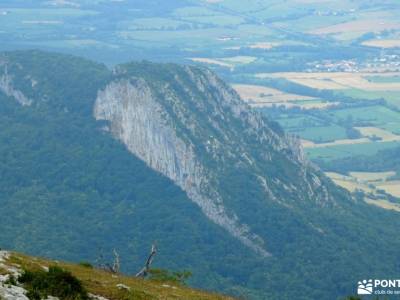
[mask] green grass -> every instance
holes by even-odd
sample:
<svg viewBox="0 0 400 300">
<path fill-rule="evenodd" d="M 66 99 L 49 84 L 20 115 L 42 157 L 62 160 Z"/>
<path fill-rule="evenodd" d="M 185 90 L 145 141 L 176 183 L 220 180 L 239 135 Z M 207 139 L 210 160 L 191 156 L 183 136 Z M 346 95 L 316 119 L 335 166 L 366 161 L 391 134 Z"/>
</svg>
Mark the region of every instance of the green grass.
<svg viewBox="0 0 400 300">
<path fill-rule="evenodd" d="M 350 21 L 352 17 L 348 16 L 322 16 L 311 15 L 301 18 L 293 20 L 295 21 L 290 22 L 291 25 L 296 26 L 296 29 L 305 32 L 311 30 L 328 26 L 344 22 Z"/>
<path fill-rule="evenodd" d="M 400 76 L 394 76 L 390 77 L 382 76 L 368 76 L 366 77 L 365 77 L 368 81 L 376 83 L 400 83 Z"/>
<path fill-rule="evenodd" d="M 314 159 L 331 160 L 362 155 L 375 155 L 378 151 L 386 149 L 398 147 L 400 144 L 399 142 L 384 142 L 380 143 L 374 142 L 369 143 L 365 144 L 339 145 L 335 146 L 320 148 L 309 148 L 305 149 L 307 156 L 312 160 Z"/>
<path fill-rule="evenodd" d="M 5 10 L 10 13 L 0 17 L 0 24 L 3 29 L 8 28 L 18 29 L 14 27 L 25 27 L 27 28 L 32 27 L 32 21 L 62 21 L 68 18 L 73 18 L 80 17 L 97 14 L 98 12 L 89 10 L 71 9 L 64 8 L 52 9 L 30 9 L 13 8 Z M 43 23 L 39 25 L 44 26 Z"/>
<path fill-rule="evenodd" d="M 374 92 L 358 89 L 352 88 L 354 89 L 347 89 L 338 91 L 337 94 L 342 94 L 345 96 L 354 97 L 352 98 L 367 100 L 372 100 L 382 98 L 381 92 Z"/>
<path fill-rule="evenodd" d="M 265 4 L 267 3 L 263 3 L 263 1 L 253 0 L 241 1 L 243 0 L 226 0 L 221 3 L 217 3 L 219 4 L 226 8 L 233 10 L 244 12 L 254 12 L 262 10 L 266 8 L 271 7 L 271 3 Z M 277 2 L 279 1 L 274 1 Z"/>
<path fill-rule="evenodd" d="M 383 106 L 367 106 L 365 107 L 351 108 L 335 111 L 330 114 L 339 122 L 347 119 L 350 117 L 356 122 L 368 123 L 368 124 L 379 127 L 387 123 L 393 122 L 394 123 L 399 123 L 400 128 L 400 113 Z"/>
<path fill-rule="evenodd" d="M 176 9 L 173 13 L 173 16 L 180 17 L 184 17 L 203 16 L 207 16 L 220 15 L 221 13 L 217 11 L 204 7 L 194 6 L 187 6 L 189 7 L 184 7 Z"/>
<path fill-rule="evenodd" d="M 385 99 L 388 103 L 397 107 L 400 108 L 400 91 L 368 91 L 356 89 L 347 89 L 349 90 L 344 90 L 339 93 L 343 93 L 344 96 L 349 96 L 354 98 L 368 100 L 381 99 L 381 98 Z M 378 77 L 381 78 L 383 77 Z"/>
<path fill-rule="evenodd" d="M 391 132 L 395 134 L 400 135 L 400 124 L 397 122 L 388 122 L 384 124 L 379 126 L 381 128 Z"/>
<path fill-rule="evenodd" d="M 174 30 L 178 29 L 180 25 L 181 26 L 186 25 L 191 26 L 191 24 L 187 22 L 180 21 L 169 18 L 139 18 L 132 21 L 125 21 L 119 22 L 118 27 L 123 28 L 130 30 L 166 30 L 164 29 Z"/>
<path fill-rule="evenodd" d="M 183 31 L 159 31 L 155 30 L 133 31 L 126 30 L 117 32 L 117 36 L 134 40 L 150 41 L 161 44 L 170 45 L 171 43 L 190 44 L 190 46 L 204 46 L 204 43 L 210 43 L 219 44 L 217 39 L 225 34 L 230 35 L 229 33 L 234 34 L 234 30 L 224 30 L 220 28 L 212 28 L 208 29 L 187 30 Z"/>
<path fill-rule="evenodd" d="M 332 125 L 328 126 L 314 127 L 309 127 L 302 129 L 294 130 L 290 132 L 299 136 L 303 139 L 310 140 L 319 143 L 329 142 L 341 139 L 346 139 L 347 137 L 346 131 L 344 128 L 337 125 Z"/>
<path fill-rule="evenodd" d="M 299 105 L 304 104 L 316 104 L 327 103 L 327 101 L 322 99 L 315 99 L 313 100 L 293 100 L 289 101 L 295 103 Z"/>
<path fill-rule="evenodd" d="M 217 26 L 230 26 L 239 25 L 245 22 L 243 18 L 234 16 L 226 15 L 216 15 L 214 16 L 199 16 L 187 17 L 183 18 L 183 20 L 191 22 L 207 24 L 209 24 Z"/>
<path fill-rule="evenodd" d="M 72 39 L 68 40 L 43 40 L 39 42 L 32 42 L 35 46 L 57 48 L 66 49 L 116 49 L 120 48 L 117 45 L 109 44 L 100 41 L 94 40 L 85 40 L 75 39 Z"/>
<path fill-rule="evenodd" d="M 46 38 L 57 36 L 55 34 L 56 32 L 58 36 L 64 36 L 64 32 L 58 33 L 58 31 L 62 31 L 69 27 L 71 29 L 71 24 L 67 24 L 82 17 L 97 15 L 98 12 L 90 10 L 70 9 L 65 8 L 49 9 L 28 9 L 12 8 L 6 10 L 9 14 L 0 16 L 0 28 L 9 35 L 17 36 L 26 41 L 40 41 Z"/>
<path fill-rule="evenodd" d="M 320 119 L 310 116 L 294 115 L 296 116 L 290 115 L 285 115 L 281 114 L 279 119 L 275 120 L 285 129 L 291 131 L 296 130 L 300 128 L 309 127 L 323 126 L 324 124 Z"/>
<path fill-rule="evenodd" d="M 119 300 L 142 300 L 162 299 L 203 300 L 233 300 L 233 298 L 197 290 L 182 285 L 175 281 L 145 280 L 120 274 L 114 275 L 108 272 L 94 268 L 89 268 L 80 265 L 61 262 L 56 262 L 40 258 L 34 258 L 12 252 L 12 256 L 5 264 L 27 270 L 28 275 L 26 279 L 29 288 L 35 285 L 37 291 L 44 295 L 54 292 L 50 288 L 61 284 L 58 279 L 61 278 L 64 289 L 55 292 L 71 291 L 67 287 L 72 283 L 81 289 L 73 291 L 76 294 L 80 294 L 84 295 L 84 291 L 110 299 Z M 55 272 L 51 273 L 44 272 L 43 267 L 49 267 Z M 129 287 L 129 290 L 117 288 L 118 283 Z M 45 280 L 48 284 L 42 285 L 38 282 L 33 280 L 38 278 L 42 281 Z M 84 297 L 66 298 L 61 295 L 61 299 L 84 299 Z"/>
</svg>

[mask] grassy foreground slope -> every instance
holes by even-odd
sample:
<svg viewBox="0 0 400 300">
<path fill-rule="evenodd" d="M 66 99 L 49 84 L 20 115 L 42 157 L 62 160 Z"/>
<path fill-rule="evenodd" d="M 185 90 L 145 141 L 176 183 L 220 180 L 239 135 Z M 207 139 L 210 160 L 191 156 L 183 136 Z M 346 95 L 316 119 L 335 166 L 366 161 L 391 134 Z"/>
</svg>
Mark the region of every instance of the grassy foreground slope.
<svg viewBox="0 0 400 300">
<path fill-rule="evenodd" d="M 56 266 L 70 273 L 82 283 L 83 288 L 87 291 L 89 298 L 98 299 L 103 299 L 101 297 L 112 300 L 127 299 L 181 299 L 228 300 L 232 298 L 216 294 L 209 293 L 183 286 L 174 282 L 151 280 L 146 280 L 119 274 L 115 275 L 109 272 L 83 265 L 74 264 L 33 257 L 13 252 L 6 255 L 4 259 L 0 260 L 0 275 L 7 275 L 15 274 L 15 269 L 19 272 L 24 272 L 24 270 L 32 272 L 42 272 L 52 266 Z M 0 300 L 1 298 L 1 292 L 3 285 L 0 279 Z M 16 284 L 9 281 L 7 284 Z"/>
</svg>

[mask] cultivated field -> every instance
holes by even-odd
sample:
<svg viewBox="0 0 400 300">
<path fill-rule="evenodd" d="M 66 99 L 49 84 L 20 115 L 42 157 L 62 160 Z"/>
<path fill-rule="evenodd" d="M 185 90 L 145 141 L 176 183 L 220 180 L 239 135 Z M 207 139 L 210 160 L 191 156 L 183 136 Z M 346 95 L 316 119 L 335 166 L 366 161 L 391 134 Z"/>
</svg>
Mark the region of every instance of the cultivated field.
<svg viewBox="0 0 400 300">
<path fill-rule="evenodd" d="M 400 82 L 393 82 L 382 80 L 367 80 L 371 77 L 378 78 L 387 78 L 399 76 L 400 72 L 374 73 L 369 73 L 365 72 L 361 73 L 341 72 L 316 72 L 312 73 L 302 72 L 284 72 L 280 73 L 265 73 L 257 74 L 256 77 L 261 78 L 284 78 L 296 83 L 317 89 L 341 90 L 350 89 L 358 89 L 366 91 L 400 91 Z"/>
<path fill-rule="evenodd" d="M 399 142 L 368 142 L 370 143 L 349 144 L 335 145 L 327 147 L 311 147 L 305 148 L 305 152 L 311 160 L 317 159 L 321 160 L 330 161 L 337 159 L 347 158 L 352 157 L 363 155 L 371 156 L 372 155 L 376 155 L 379 151 L 387 149 L 391 149 L 399 147 Z"/>
<path fill-rule="evenodd" d="M 352 21 L 324 27 L 309 31 L 309 33 L 314 34 L 321 35 L 334 34 L 351 33 L 362 34 L 370 32 L 380 32 L 386 30 L 393 30 L 400 29 L 400 23 L 395 21 L 385 21 L 381 19 L 377 19 L 373 20 L 360 20 Z"/>
<path fill-rule="evenodd" d="M 324 173 L 330 178 L 338 185 L 350 191 L 350 192 L 354 192 L 357 190 L 361 190 L 366 193 L 375 195 L 379 194 L 377 190 L 383 190 L 387 193 L 395 197 L 400 197 L 400 180 L 390 180 L 390 177 L 394 176 L 396 172 L 391 171 L 389 172 L 350 172 L 349 175 L 343 175 L 338 173 L 330 172 Z M 390 205 L 390 202 L 386 203 Z"/>
<path fill-rule="evenodd" d="M 278 103 L 291 101 L 296 100 L 314 100 L 315 98 L 293 94 L 286 93 L 279 90 L 262 86 L 254 85 L 235 84 L 232 86 L 239 94 L 243 100 L 250 101 L 265 103 Z"/>
<path fill-rule="evenodd" d="M 380 140 L 385 142 L 390 141 L 400 141 L 400 136 L 386 130 L 380 128 L 374 127 L 355 127 L 364 137 L 375 138 L 379 138 Z"/>
<path fill-rule="evenodd" d="M 226 67 L 232 69 L 237 65 L 246 64 L 247 64 L 251 63 L 257 59 L 256 57 L 248 56 L 233 56 L 235 57 L 218 58 L 214 59 L 206 58 L 194 57 L 196 58 L 190 58 L 191 61 L 207 64 L 213 65 L 217 65 L 222 67 Z"/>
<path fill-rule="evenodd" d="M 390 171 L 386 172 L 350 172 L 349 175 L 354 178 L 362 182 L 370 182 L 385 181 L 396 174 L 397 173 L 393 171 Z"/>
<path fill-rule="evenodd" d="M 216 65 L 233 69 L 235 65 L 227 63 L 216 59 L 202 58 L 189 58 L 194 62 L 198 62 L 207 64 Z"/>
<path fill-rule="evenodd" d="M 386 200 L 381 199 L 379 200 L 374 200 L 367 198 L 363 199 L 366 203 L 380 207 L 384 209 L 398 211 L 396 212 L 400 212 L 400 205 L 395 203 L 390 202 Z"/>
<path fill-rule="evenodd" d="M 220 60 L 227 62 L 228 62 L 236 64 L 248 64 L 253 62 L 258 58 L 251 56 L 236 56 L 232 57 L 222 58 Z"/>
<path fill-rule="evenodd" d="M 373 47 L 384 48 L 399 48 L 400 46 L 400 40 L 398 39 L 382 39 L 378 40 L 369 40 L 362 43 L 362 45 Z"/>
<path fill-rule="evenodd" d="M 380 189 L 384 190 L 387 193 L 400 198 L 400 181 L 386 181 L 388 182 L 381 183 L 376 185 L 377 188 Z"/>
<path fill-rule="evenodd" d="M 277 43 L 269 42 L 257 42 L 259 43 L 255 43 L 248 46 L 248 48 L 255 49 L 272 49 L 272 48 L 277 46 L 281 44 Z"/>
<path fill-rule="evenodd" d="M 238 92 L 242 99 L 254 107 L 270 107 L 273 105 L 282 105 L 286 107 L 300 107 L 306 109 L 318 108 L 323 109 L 335 105 L 335 103 L 329 102 L 323 102 L 316 98 L 294 94 L 286 93 L 276 89 L 255 85 L 235 84 L 231 86 Z"/>
<path fill-rule="evenodd" d="M 361 183 L 354 179 L 353 177 L 344 175 L 338 173 L 330 172 L 326 172 L 325 174 L 330 178 L 338 185 L 342 187 L 351 192 L 355 192 L 357 190 L 361 190 L 366 193 L 373 193 L 374 190 L 366 184 L 362 183 Z"/>
<path fill-rule="evenodd" d="M 301 140 L 302 146 L 305 148 L 322 148 L 336 146 L 341 145 L 345 145 L 362 144 L 371 143 L 371 140 L 367 138 L 360 138 L 358 139 L 346 139 L 336 140 L 332 142 L 324 143 L 316 143 L 312 141 L 308 140 Z"/>
</svg>

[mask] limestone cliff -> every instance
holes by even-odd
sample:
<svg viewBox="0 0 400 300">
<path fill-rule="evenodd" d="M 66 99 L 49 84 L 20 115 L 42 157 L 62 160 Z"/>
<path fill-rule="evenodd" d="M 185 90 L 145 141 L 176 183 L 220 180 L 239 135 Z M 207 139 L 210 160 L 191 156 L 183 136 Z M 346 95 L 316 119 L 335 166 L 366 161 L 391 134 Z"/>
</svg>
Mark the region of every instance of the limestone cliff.
<svg viewBox="0 0 400 300">
<path fill-rule="evenodd" d="M 97 119 L 111 121 L 111 132 L 125 144 L 129 150 L 147 163 L 147 164 L 172 180 L 185 191 L 192 200 L 199 205 L 207 217 L 223 227 L 245 244 L 264 255 L 268 255 L 267 251 L 263 249 L 260 238 L 250 233 L 247 225 L 241 223 L 233 212 L 228 213 L 219 194 L 209 184 L 208 175 L 211 175 L 198 160 L 195 153 L 193 144 L 185 141 L 178 136 L 164 112 L 162 107 L 155 99 L 150 88 L 144 81 L 140 80 L 121 80 L 117 82 L 112 82 L 105 90 L 100 92 L 95 107 L 95 115 Z"/>
<path fill-rule="evenodd" d="M 271 129 L 270 124 L 261 115 L 250 110 L 237 94 L 210 71 L 189 67 L 180 67 L 170 74 L 169 80 L 150 80 L 145 76 L 134 76 L 121 66 L 115 73 L 117 77 L 103 90 L 99 91 L 94 110 L 95 119 L 109 121 L 109 128 L 114 136 L 123 142 L 130 151 L 144 161 L 151 167 L 171 179 L 187 193 L 190 199 L 199 205 L 206 216 L 255 251 L 265 256 L 269 255 L 265 241 L 261 236 L 252 231 L 251 227 L 240 219 L 239 213 L 231 208 L 226 198 L 235 197 L 221 190 L 221 171 L 234 167 L 254 175 L 267 200 L 290 206 L 286 199 L 282 199 L 280 190 L 284 189 L 293 194 L 304 189 L 301 198 L 312 198 L 316 201 L 329 202 L 329 195 L 327 191 L 316 191 L 322 184 L 304 158 L 297 140 Z M 304 183 L 297 187 L 286 178 L 276 175 L 270 176 L 263 165 L 272 164 L 275 157 L 282 156 L 296 167 L 295 171 Z M 253 141 L 265 149 L 253 149 Z"/>
<path fill-rule="evenodd" d="M 28 106 L 32 104 L 32 100 L 27 97 L 19 90 L 14 87 L 13 80 L 12 76 L 8 73 L 7 65 L 4 65 L 2 75 L 0 70 L 0 91 L 1 91 L 8 96 L 13 98 L 22 105 L 24 106 Z M 2 67 L 2 65 L 0 62 L 0 67 Z M 34 85 L 34 83 L 31 84 Z"/>
</svg>

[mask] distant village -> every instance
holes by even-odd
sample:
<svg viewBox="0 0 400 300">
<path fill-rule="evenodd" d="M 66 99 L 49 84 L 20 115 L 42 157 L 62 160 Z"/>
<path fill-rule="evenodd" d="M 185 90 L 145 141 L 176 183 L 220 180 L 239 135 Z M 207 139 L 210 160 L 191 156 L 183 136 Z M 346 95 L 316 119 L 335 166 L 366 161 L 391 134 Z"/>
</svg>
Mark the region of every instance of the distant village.
<svg viewBox="0 0 400 300">
<path fill-rule="evenodd" d="M 347 72 L 351 73 L 364 72 L 400 72 L 400 55 L 394 54 L 383 54 L 378 57 L 373 59 L 362 62 L 355 60 L 340 60 L 336 61 L 332 60 L 325 60 L 314 62 L 309 63 L 306 72 Z"/>
</svg>

